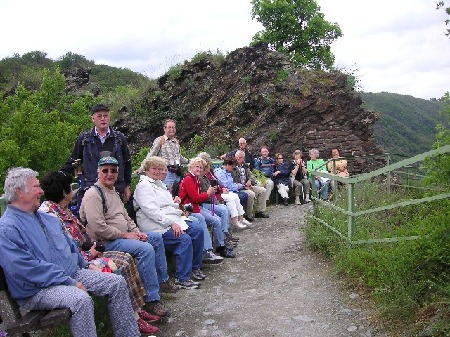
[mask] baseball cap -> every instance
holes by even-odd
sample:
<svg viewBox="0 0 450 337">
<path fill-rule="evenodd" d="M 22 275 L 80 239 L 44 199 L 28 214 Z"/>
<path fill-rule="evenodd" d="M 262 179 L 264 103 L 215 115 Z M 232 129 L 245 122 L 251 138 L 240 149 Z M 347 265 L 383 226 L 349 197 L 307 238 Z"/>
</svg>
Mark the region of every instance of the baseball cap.
<svg viewBox="0 0 450 337">
<path fill-rule="evenodd" d="M 98 163 L 98 167 L 106 165 L 114 165 L 118 166 L 119 165 L 118 161 L 114 157 L 108 156 L 100 159 Z"/>
</svg>

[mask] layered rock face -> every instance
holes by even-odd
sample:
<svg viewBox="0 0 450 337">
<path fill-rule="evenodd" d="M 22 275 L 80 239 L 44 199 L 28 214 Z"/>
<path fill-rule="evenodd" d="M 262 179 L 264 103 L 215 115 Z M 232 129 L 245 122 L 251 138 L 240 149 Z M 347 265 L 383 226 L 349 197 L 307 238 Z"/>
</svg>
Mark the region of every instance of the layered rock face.
<svg viewBox="0 0 450 337">
<path fill-rule="evenodd" d="M 362 99 L 347 83 L 347 75 L 340 72 L 313 71 L 294 67 L 283 54 L 268 50 L 264 44 L 235 50 L 221 59 L 216 55 L 206 54 L 169 71 L 150 88 L 139 103 L 137 111 L 126 113 L 114 125 L 126 134 L 133 153 L 144 146 L 150 146 L 154 138 L 162 134 L 162 122 L 169 117 L 177 120 L 177 137 L 185 147 L 194 135 L 201 135 L 207 144 L 226 144 L 231 149 L 237 148 L 239 137 L 245 137 L 254 155 L 259 155 L 259 148 L 265 144 L 271 153 L 281 152 L 288 160 L 295 149 L 302 149 L 304 157 L 308 159 L 308 149 L 317 148 L 324 159 L 330 158 L 330 150 L 336 146 L 344 157 L 383 153 L 374 138 L 375 113 L 362 109 Z M 349 162 L 350 171 L 356 173 L 371 170 L 382 163 L 358 160 Z"/>
</svg>

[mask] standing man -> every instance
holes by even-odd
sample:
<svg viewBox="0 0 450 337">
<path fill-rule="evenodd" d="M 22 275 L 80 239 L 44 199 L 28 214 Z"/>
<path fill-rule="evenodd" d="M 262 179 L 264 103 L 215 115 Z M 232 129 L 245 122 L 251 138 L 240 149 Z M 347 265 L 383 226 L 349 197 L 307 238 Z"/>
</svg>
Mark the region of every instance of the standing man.
<svg viewBox="0 0 450 337">
<path fill-rule="evenodd" d="M 255 168 L 263 173 L 266 178 L 266 182 L 265 186 L 266 190 L 266 201 L 269 200 L 272 191 L 274 187 L 274 183 L 272 179 L 274 171 L 275 161 L 272 157 L 269 157 L 269 149 L 264 145 L 261 149 L 261 156 L 255 160 Z"/>
<path fill-rule="evenodd" d="M 159 290 L 169 292 L 176 292 L 178 288 L 172 285 L 167 274 L 167 265 L 163 240 L 160 233 L 153 232 L 145 233 L 141 232 L 128 214 L 114 187 L 120 169 L 118 161 L 112 157 L 102 157 L 98 163 L 98 179 L 93 188 L 87 190 L 81 204 L 80 213 L 81 221 L 86 224 L 86 230 L 91 239 L 97 241 L 105 246 L 106 251 L 119 251 L 129 253 L 137 260 L 138 271 L 146 291 L 144 298 L 146 311 L 159 316 L 167 316 L 170 312 L 160 301 Z"/>
<path fill-rule="evenodd" d="M 108 107 L 103 104 L 96 104 L 91 111 L 91 119 L 95 126 L 91 130 L 80 133 L 69 158 L 60 170 L 66 173 L 73 174 L 74 166 L 82 165 L 83 169 L 82 176 L 82 187 L 87 188 L 93 185 L 97 180 L 97 164 L 100 158 L 106 155 L 116 158 L 119 164 L 119 173 L 115 185 L 116 190 L 120 193 L 122 200 L 126 202 L 129 198 L 131 194 L 130 189 L 132 168 L 131 159 L 125 135 L 118 131 L 110 128 L 110 112 Z M 77 200 L 79 206 L 82 200 Z"/>
<path fill-rule="evenodd" d="M 245 162 L 249 167 L 251 171 L 254 167 L 254 162 L 253 155 L 248 151 L 247 147 L 247 143 L 245 138 L 239 138 L 239 148 L 235 150 L 233 150 L 227 153 L 220 156 L 220 159 L 224 159 L 227 157 L 235 157 L 236 152 L 239 150 L 244 152 L 244 160 Z"/>
<path fill-rule="evenodd" d="M 56 308 L 69 308 L 72 313 L 70 327 L 73 337 L 97 337 L 94 316 L 94 307 L 90 294 L 108 297 L 108 309 L 114 336 L 140 336 L 129 297 L 129 289 L 123 277 L 112 273 L 101 273 L 96 266 L 88 264 L 80 254 L 77 246 L 63 231 L 58 218 L 38 211 L 43 193 L 37 178 L 37 172 L 27 168 L 13 168 L 8 173 L 4 184 L 5 198 L 9 203 L 6 211 L 0 220 L 0 264 L 4 271 L 9 291 L 18 304 L 26 310 L 52 310 Z"/>
<path fill-rule="evenodd" d="M 164 135 L 160 136 L 155 139 L 151 148 L 145 159 L 142 163 L 138 171 L 143 173 L 143 163 L 152 156 L 158 156 L 164 158 L 166 162 L 168 171 L 167 175 L 163 183 L 165 183 L 169 190 L 170 190 L 174 182 L 181 180 L 182 173 L 181 168 L 181 164 L 186 164 L 190 161 L 182 156 L 179 143 L 175 137 L 176 129 L 176 125 L 175 120 L 169 119 L 164 122 Z"/>
</svg>

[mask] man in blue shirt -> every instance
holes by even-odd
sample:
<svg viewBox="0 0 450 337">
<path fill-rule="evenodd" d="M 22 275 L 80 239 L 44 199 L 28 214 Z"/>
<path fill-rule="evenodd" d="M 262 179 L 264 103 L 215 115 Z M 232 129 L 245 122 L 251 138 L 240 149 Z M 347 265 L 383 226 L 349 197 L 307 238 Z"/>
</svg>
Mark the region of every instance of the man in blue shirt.
<svg viewBox="0 0 450 337">
<path fill-rule="evenodd" d="M 99 296 L 107 296 L 111 323 L 114 336 L 140 336 L 131 305 L 128 287 L 122 276 L 110 273 L 102 273 L 94 266 L 87 263 L 80 254 L 75 243 L 64 234 L 58 218 L 37 211 L 43 191 L 40 186 L 36 171 L 26 168 L 14 168 L 9 171 L 5 180 L 4 197 L 9 204 L 4 214 L 0 219 L 0 264 L 4 271 L 9 292 L 14 300 L 26 310 L 51 310 L 57 308 L 69 308 L 73 314 L 70 323 L 72 335 L 76 337 L 95 337 L 94 306 L 89 293 Z"/>
</svg>

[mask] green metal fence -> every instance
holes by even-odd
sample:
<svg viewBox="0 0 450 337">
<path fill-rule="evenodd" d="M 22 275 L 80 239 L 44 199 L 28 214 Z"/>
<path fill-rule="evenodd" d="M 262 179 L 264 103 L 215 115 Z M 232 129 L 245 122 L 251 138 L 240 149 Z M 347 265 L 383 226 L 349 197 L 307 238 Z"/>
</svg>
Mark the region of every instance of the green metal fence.
<svg viewBox="0 0 450 337">
<path fill-rule="evenodd" d="M 390 242 L 415 239 L 419 236 L 410 235 L 379 238 L 375 237 L 362 239 L 360 238 L 355 238 L 355 230 L 360 229 L 355 224 L 356 219 L 365 216 L 375 216 L 382 217 L 389 216 L 389 211 L 403 207 L 422 204 L 428 202 L 450 198 L 450 194 L 448 190 L 442 189 L 434 189 L 432 195 L 424 197 L 395 201 L 389 204 L 380 205 L 365 209 L 358 209 L 355 193 L 359 185 L 370 182 L 376 179 L 380 180 L 385 188 L 385 193 L 389 194 L 395 189 L 404 188 L 421 190 L 426 188 L 415 182 L 421 180 L 419 163 L 426 158 L 450 152 L 450 144 L 416 156 L 393 163 L 389 154 L 384 154 L 386 161 L 386 166 L 368 173 L 361 174 L 348 177 L 340 177 L 330 173 L 316 170 L 312 171 L 312 175 L 328 178 L 334 194 L 327 200 L 321 200 L 317 198 L 317 191 L 313 191 L 312 198 L 316 204 L 327 208 L 338 214 L 335 218 L 326 220 L 324 216 L 315 211 L 310 217 L 326 227 L 337 235 L 351 244 L 360 244 Z M 337 190 L 346 192 L 346 201 L 339 203 L 336 202 Z M 370 224 L 359 224 L 359 226 L 370 226 Z M 401 176 L 401 181 L 393 179 Z M 345 216 L 345 227 L 342 220 Z"/>
</svg>

